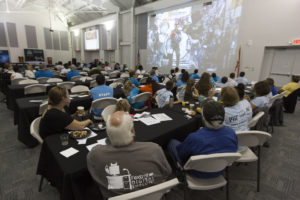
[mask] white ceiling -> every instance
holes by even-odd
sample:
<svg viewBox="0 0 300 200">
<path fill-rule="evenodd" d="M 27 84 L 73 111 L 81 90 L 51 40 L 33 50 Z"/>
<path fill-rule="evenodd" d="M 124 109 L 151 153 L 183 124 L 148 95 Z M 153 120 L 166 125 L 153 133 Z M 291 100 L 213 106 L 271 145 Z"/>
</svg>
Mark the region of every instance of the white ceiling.
<svg viewBox="0 0 300 200">
<path fill-rule="evenodd" d="M 0 13 L 24 13 L 39 12 L 44 14 L 48 14 L 50 9 L 51 15 L 55 15 L 66 25 L 71 26 L 87 22 L 101 17 L 106 15 L 131 8 L 134 6 L 138 6 L 155 1 L 157 0 L 0 0 Z"/>
</svg>

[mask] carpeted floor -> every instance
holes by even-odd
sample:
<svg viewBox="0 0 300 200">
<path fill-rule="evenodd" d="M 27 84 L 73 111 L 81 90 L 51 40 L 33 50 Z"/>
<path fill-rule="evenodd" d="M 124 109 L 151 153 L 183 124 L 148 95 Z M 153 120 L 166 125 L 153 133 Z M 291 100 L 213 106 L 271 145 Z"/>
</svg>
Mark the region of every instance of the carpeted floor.
<svg viewBox="0 0 300 200">
<path fill-rule="evenodd" d="M 256 193 L 256 164 L 252 163 L 247 165 L 235 166 L 230 168 L 231 181 L 230 188 L 230 200 L 300 200 L 300 157 L 298 154 L 300 151 L 300 119 L 300 105 L 299 102 L 294 114 L 285 114 L 285 127 L 275 127 L 273 137 L 270 142 L 270 148 L 262 148 L 261 176 L 261 192 Z M 27 148 L 17 140 L 17 126 L 13 126 L 13 112 L 8 110 L 5 103 L 0 103 L 0 200 L 59 200 L 59 195 L 57 190 L 49 185 L 45 184 L 42 192 L 38 192 L 39 177 L 36 174 L 36 168 L 40 150 L 40 146 L 32 149 Z M 218 189 L 210 191 L 190 191 L 186 192 L 186 199 L 194 200 L 195 199 L 214 200 L 225 199 L 225 191 Z M 182 187 L 177 187 L 170 192 L 167 197 L 172 200 L 183 199 L 184 193 Z M 3 97 L 1 93 L 0 99 Z"/>
</svg>

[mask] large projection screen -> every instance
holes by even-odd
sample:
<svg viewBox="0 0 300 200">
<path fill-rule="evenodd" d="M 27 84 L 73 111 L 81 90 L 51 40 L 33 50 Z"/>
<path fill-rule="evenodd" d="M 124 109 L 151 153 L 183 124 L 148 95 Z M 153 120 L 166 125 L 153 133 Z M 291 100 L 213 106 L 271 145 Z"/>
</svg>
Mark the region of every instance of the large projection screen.
<svg viewBox="0 0 300 200">
<path fill-rule="evenodd" d="M 85 43 L 85 50 L 99 50 L 99 33 L 98 29 L 94 29 L 92 30 L 88 30 L 84 33 Z"/>
<path fill-rule="evenodd" d="M 210 5 L 199 3 L 169 11 L 164 11 L 157 13 L 149 14 L 148 19 L 148 24 L 147 61 L 147 66 L 156 66 L 161 68 L 161 71 L 168 71 L 169 69 L 177 67 L 187 69 L 199 69 L 202 71 L 229 71 L 224 69 L 229 67 L 233 70 L 237 59 L 238 49 L 238 35 L 240 18 L 242 10 L 242 1 L 232 0 L 215 0 Z"/>
</svg>

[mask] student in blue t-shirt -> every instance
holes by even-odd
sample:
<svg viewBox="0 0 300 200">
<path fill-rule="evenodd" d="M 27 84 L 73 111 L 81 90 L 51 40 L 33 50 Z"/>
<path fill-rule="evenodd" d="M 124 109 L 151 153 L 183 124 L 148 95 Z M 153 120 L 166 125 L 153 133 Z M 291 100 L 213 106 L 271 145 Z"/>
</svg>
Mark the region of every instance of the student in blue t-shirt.
<svg viewBox="0 0 300 200">
<path fill-rule="evenodd" d="M 139 89 L 135 87 L 134 86 L 130 80 L 127 80 L 124 85 L 124 93 L 127 98 L 127 99 L 132 106 L 132 103 L 135 96 L 139 94 Z M 144 102 L 137 102 L 139 103 L 134 103 L 133 106 L 134 108 L 138 109 L 143 107 L 144 106 Z"/>
<path fill-rule="evenodd" d="M 158 83 L 159 83 L 159 81 L 158 77 L 157 77 L 154 69 L 152 69 L 150 73 L 150 77 Z"/>
<path fill-rule="evenodd" d="M 136 71 L 130 71 L 129 74 L 130 78 L 128 79 L 137 87 L 139 87 L 140 84 L 138 80 L 137 81 L 137 76 L 135 72 Z"/>
<path fill-rule="evenodd" d="M 270 87 L 272 93 L 272 97 L 273 96 L 278 94 L 278 91 L 274 85 L 274 79 L 270 78 L 267 78 L 266 80 Z"/>
<path fill-rule="evenodd" d="M 41 65 L 40 68 L 40 70 L 35 72 L 35 77 L 36 79 L 39 78 L 45 77 L 52 78 L 54 77 L 53 73 L 47 70 L 45 65 Z"/>
<path fill-rule="evenodd" d="M 71 69 L 67 74 L 67 80 L 70 81 L 72 77 L 76 76 L 80 76 L 80 73 L 77 71 L 75 71 L 76 69 L 75 65 L 73 65 L 72 64 Z"/>
<path fill-rule="evenodd" d="M 109 86 L 105 85 L 105 76 L 103 74 L 99 74 L 96 78 L 96 83 L 97 81 L 98 86 L 93 88 L 90 92 L 93 100 L 95 100 L 108 97 L 113 97 L 114 93 L 113 92 L 113 88 Z M 96 109 L 92 112 L 97 116 L 101 116 L 101 114 L 103 110 L 101 109 Z"/>
<path fill-rule="evenodd" d="M 187 71 L 185 71 L 182 75 L 181 79 L 178 80 L 176 84 L 177 89 L 178 88 L 182 86 L 186 86 L 187 82 L 188 81 L 190 77 Z"/>
<path fill-rule="evenodd" d="M 213 80 L 211 80 L 213 84 L 216 83 L 221 82 L 221 78 L 220 77 L 215 74 L 217 73 L 212 73 L 211 78 Z"/>
<path fill-rule="evenodd" d="M 269 94 L 270 92 L 270 88 L 267 82 L 265 81 L 258 81 L 254 86 L 254 92 L 255 96 L 253 100 L 250 101 L 249 97 L 247 97 L 250 103 L 253 111 L 254 110 L 257 108 L 261 108 L 266 107 L 270 108 L 271 106 L 270 101 L 269 103 L 270 98 Z"/>
<path fill-rule="evenodd" d="M 248 85 L 248 81 L 247 78 L 243 77 L 245 76 L 245 72 L 240 72 L 240 76 L 234 80 L 239 84 L 240 83 L 241 83 L 245 85 L 245 86 Z"/>
<path fill-rule="evenodd" d="M 196 69 L 193 71 L 195 72 L 190 74 L 190 78 L 194 80 L 195 79 L 200 79 L 200 76 L 198 74 L 198 69 Z"/>
<path fill-rule="evenodd" d="M 173 97 L 173 93 L 170 91 L 173 89 L 174 85 L 173 81 L 168 81 L 166 84 L 166 88 L 161 89 L 157 91 L 157 93 L 158 107 L 160 108 L 164 107 L 164 106 L 169 104 L 170 98 Z"/>
<path fill-rule="evenodd" d="M 237 141 L 237 137 L 234 130 L 228 126 L 224 126 L 223 122 L 224 122 L 225 113 L 223 105 L 212 100 L 210 100 L 203 103 L 202 114 L 202 118 L 204 122 L 205 127 L 198 130 L 188 135 L 188 136 L 182 143 L 174 139 L 171 140 L 168 146 L 168 150 L 174 162 L 175 163 L 179 163 L 182 167 L 186 163 L 191 156 L 212 154 L 217 153 L 226 153 L 237 152 L 238 146 Z M 213 178 L 218 176 L 222 174 L 224 170 L 216 172 L 203 172 L 192 170 L 188 171 L 188 173 L 196 177 L 201 178 Z"/>
</svg>

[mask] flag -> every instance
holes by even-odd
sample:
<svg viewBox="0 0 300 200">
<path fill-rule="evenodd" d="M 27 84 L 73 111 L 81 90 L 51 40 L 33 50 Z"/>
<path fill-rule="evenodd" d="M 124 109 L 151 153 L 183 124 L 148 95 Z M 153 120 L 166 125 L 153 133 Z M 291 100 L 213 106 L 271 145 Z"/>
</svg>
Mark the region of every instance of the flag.
<svg viewBox="0 0 300 200">
<path fill-rule="evenodd" d="M 138 48 L 137 57 L 137 65 L 140 65 L 140 53 Z"/>
<path fill-rule="evenodd" d="M 240 69 L 240 65 L 241 51 L 241 47 L 240 45 L 239 50 L 238 59 L 236 64 L 235 71 L 236 77 L 240 76 L 239 75 Z"/>
</svg>

